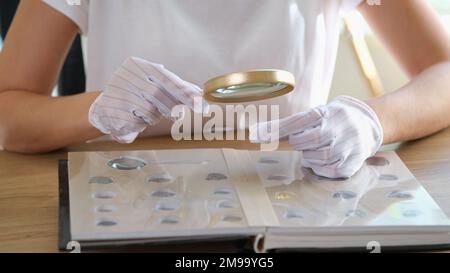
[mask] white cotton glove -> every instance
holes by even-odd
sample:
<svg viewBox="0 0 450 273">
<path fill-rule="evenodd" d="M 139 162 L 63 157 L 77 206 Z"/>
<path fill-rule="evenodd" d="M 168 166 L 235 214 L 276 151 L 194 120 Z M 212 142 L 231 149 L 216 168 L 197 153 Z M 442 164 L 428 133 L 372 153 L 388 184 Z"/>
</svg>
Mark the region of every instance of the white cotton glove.
<svg viewBox="0 0 450 273">
<path fill-rule="evenodd" d="M 303 152 L 303 163 L 304 167 L 310 168 L 318 175 L 331 178 L 337 178 L 350 177 L 360 169 L 366 159 L 374 155 L 379 149 L 383 142 L 383 131 L 376 113 L 365 103 L 354 98 L 346 96 L 341 96 L 325 106 L 318 107 L 306 112 L 302 112 L 281 120 L 257 124 L 250 128 L 250 140 L 254 142 L 268 142 L 277 140 L 271 138 L 273 134 L 261 134 L 261 132 L 270 132 L 267 128 L 277 128 L 273 123 L 278 123 L 280 139 L 288 137 L 290 145 L 296 150 Z"/>
<path fill-rule="evenodd" d="M 134 141 L 140 132 L 144 131 L 147 126 L 157 124 L 162 116 L 171 120 L 171 110 L 175 105 L 184 104 L 196 112 L 202 112 L 208 105 L 194 106 L 194 97 L 198 96 L 202 97 L 202 90 L 197 86 L 181 79 L 171 72 L 165 69 L 163 65 L 152 63 L 142 59 L 134 57 L 130 57 L 123 63 L 113 75 L 110 81 L 104 91 L 95 101 L 91 106 L 89 113 L 89 120 L 91 124 L 105 134 L 109 134 L 119 142 L 130 143 Z"/>
</svg>

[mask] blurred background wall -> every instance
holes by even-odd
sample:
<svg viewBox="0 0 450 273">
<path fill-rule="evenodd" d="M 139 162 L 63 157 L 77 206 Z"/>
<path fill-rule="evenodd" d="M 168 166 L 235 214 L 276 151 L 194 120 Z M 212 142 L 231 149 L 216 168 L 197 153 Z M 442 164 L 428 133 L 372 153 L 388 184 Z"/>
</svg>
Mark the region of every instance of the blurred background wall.
<svg viewBox="0 0 450 273">
<path fill-rule="evenodd" d="M 369 84 L 363 74 L 354 49 L 352 43 L 351 36 L 342 23 L 342 31 L 335 72 L 331 90 L 330 99 L 343 94 L 349 95 L 363 99 L 371 96 L 371 92 Z M 384 88 L 386 92 L 395 90 L 406 83 L 408 79 L 399 66 L 390 54 L 384 47 L 370 29 L 364 20 L 364 18 L 358 14 L 350 14 L 357 22 L 356 26 L 360 28 L 359 30 L 363 33 L 370 53 Z M 450 0 L 428 0 L 438 12 L 450 32 Z"/>
</svg>

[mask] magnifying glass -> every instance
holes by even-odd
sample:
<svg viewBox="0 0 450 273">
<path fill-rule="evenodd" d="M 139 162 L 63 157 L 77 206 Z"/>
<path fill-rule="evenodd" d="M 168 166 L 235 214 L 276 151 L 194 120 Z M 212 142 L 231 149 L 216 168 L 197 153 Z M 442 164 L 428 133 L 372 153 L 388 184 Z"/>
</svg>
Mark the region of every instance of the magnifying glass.
<svg viewBox="0 0 450 273">
<path fill-rule="evenodd" d="M 265 70 L 256 70 L 227 74 L 211 79 L 204 84 L 204 98 L 208 101 L 222 103 L 232 103 L 247 102 L 267 99 L 276 97 L 287 94 L 293 90 L 295 86 L 295 79 L 292 73 L 282 70 L 273 70 L 267 69 Z"/>
</svg>

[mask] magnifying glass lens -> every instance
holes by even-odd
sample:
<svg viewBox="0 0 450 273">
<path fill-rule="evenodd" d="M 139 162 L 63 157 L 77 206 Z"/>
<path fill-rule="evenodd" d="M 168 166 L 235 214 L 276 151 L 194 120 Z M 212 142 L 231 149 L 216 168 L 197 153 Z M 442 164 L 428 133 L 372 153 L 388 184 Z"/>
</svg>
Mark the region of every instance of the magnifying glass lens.
<svg viewBox="0 0 450 273">
<path fill-rule="evenodd" d="M 232 97 L 235 98 L 253 96 L 264 96 L 283 89 L 287 87 L 288 85 L 284 83 L 268 83 L 260 82 L 258 83 L 253 83 L 233 85 L 226 88 L 220 88 L 210 94 L 212 96 L 218 98 Z"/>
<path fill-rule="evenodd" d="M 209 101 L 225 103 L 246 102 L 261 100 L 277 97 L 289 93 L 294 89 L 295 83 L 295 78 L 290 72 L 279 70 L 269 70 L 256 70 L 226 74 L 212 79 L 204 84 L 204 98 Z"/>
</svg>

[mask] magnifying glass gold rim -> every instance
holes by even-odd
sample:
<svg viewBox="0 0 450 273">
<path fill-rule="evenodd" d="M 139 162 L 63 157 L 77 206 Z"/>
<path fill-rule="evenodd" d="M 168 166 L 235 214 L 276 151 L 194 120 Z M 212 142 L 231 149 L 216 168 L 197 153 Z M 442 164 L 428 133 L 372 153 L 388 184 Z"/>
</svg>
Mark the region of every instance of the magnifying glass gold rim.
<svg viewBox="0 0 450 273">
<path fill-rule="evenodd" d="M 295 79 L 291 72 L 281 70 L 265 69 L 263 70 L 254 70 L 243 72 L 239 72 L 227 74 L 213 78 L 204 84 L 204 98 L 208 101 L 222 103 L 226 103 L 245 102 L 261 100 L 277 97 L 291 92 L 295 86 Z M 234 97 L 232 95 L 228 97 L 218 97 L 213 95 L 217 90 L 245 84 L 247 85 L 252 84 L 258 84 L 258 83 L 281 84 L 285 85 L 285 87 L 279 90 L 259 95 L 255 95 Z"/>
</svg>

